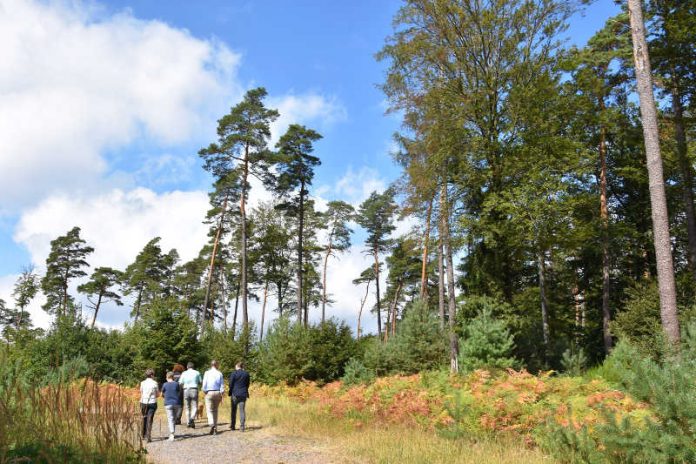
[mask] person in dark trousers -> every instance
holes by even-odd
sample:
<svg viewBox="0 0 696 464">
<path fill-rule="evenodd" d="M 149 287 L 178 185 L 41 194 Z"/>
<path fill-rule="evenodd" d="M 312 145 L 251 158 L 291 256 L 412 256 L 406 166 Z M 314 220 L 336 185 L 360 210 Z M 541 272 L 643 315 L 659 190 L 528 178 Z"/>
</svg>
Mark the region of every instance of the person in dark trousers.
<svg viewBox="0 0 696 464">
<path fill-rule="evenodd" d="M 185 369 L 183 365 L 177 363 L 174 365 L 172 370 L 173 374 L 173 381 L 180 383 L 180 378 Z M 181 425 L 181 420 L 183 411 L 184 395 L 184 391 L 182 387 L 180 390 L 180 396 L 179 401 L 182 406 L 179 410 L 176 419 L 176 425 Z"/>
<path fill-rule="evenodd" d="M 153 420 L 157 407 L 157 397 L 159 394 L 159 389 L 158 384 L 154 379 L 154 369 L 147 369 L 146 374 L 146 379 L 140 383 L 140 404 L 143 421 L 142 434 L 143 439 L 147 439 L 147 442 L 151 442 L 151 436 Z"/>
<path fill-rule="evenodd" d="M 244 362 L 237 362 L 235 371 L 229 375 L 229 394 L 232 400 L 231 405 L 231 420 L 230 429 L 235 431 L 237 410 L 239 406 L 240 424 L 240 431 L 245 432 L 245 403 L 249 396 L 250 374 L 244 370 Z"/>
</svg>

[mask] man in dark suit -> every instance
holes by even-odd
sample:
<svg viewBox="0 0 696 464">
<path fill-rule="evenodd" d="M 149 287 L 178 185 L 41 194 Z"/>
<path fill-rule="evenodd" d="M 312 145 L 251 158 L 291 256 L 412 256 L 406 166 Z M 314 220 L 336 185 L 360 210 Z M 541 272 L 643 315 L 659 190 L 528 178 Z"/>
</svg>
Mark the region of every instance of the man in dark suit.
<svg viewBox="0 0 696 464">
<path fill-rule="evenodd" d="M 231 420 L 230 429 L 235 431 L 236 421 L 237 409 L 239 406 L 240 416 L 240 429 L 243 433 L 245 429 L 245 403 L 249 396 L 250 374 L 244 370 L 244 365 L 241 361 L 236 364 L 236 370 L 229 375 L 229 394 L 232 400 L 231 407 Z"/>
</svg>

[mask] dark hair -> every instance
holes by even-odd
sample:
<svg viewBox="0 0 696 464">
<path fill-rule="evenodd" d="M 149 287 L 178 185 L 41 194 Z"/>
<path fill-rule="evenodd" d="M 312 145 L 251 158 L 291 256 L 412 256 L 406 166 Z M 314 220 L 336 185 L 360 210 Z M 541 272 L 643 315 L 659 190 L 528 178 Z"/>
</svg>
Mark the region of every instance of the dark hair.
<svg viewBox="0 0 696 464">
<path fill-rule="evenodd" d="M 243 369 L 245 367 L 244 363 L 245 362 L 241 360 L 236 363 L 236 367 Z"/>
<path fill-rule="evenodd" d="M 153 369 L 149 368 L 145 371 L 145 375 L 147 378 L 151 378 L 154 377 L 155 374 Z"/>
</svg>

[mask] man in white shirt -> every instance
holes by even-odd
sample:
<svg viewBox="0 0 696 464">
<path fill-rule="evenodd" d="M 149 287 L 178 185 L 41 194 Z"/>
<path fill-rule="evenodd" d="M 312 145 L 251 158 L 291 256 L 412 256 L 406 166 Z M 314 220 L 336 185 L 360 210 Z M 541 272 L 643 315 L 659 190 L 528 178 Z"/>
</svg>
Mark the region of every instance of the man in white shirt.
<svg viewBox="0 0 696 464">
<path fill-rule="evenodd" d="M 218 363 L 214 359 L 211 363 L 211 368 L 205 372 L 202 384 L 202 388 L 205 395 L 205 400 L 208 423 L 210 427 L 210 434 L 214 436 L 217 432 L 217 427 L 218 409 L 223 397 L 224 389 L 224 378 L 221 372 L 217 369 Z"/>
<path fill-rule="evenodd" d="M 197 413 L 198 403 L 198 396 L 199 386 L 201 383 L 201 376 L 199 372 L 194 369 L 194 364 L 190 361 L 187 365 L 187 370 L 180 375 L 179 382 L 183 389 L 184 403 L 187 415 L 188 425 L 189 428 L 195 428 L 195 421 Z"/>
<path fill-rule="evenodd" d="M 151 436 L 153 420 L 157 407 L 157 397 L 159 393 L 158 385 L 154 378 L 154 369 L 147 369 L 146 374 L 146 379 L 140 383 L 140 403 L 143 420 L 142 437 L 147 439 L 147 442 L 151 442 Z"/>
</svg>

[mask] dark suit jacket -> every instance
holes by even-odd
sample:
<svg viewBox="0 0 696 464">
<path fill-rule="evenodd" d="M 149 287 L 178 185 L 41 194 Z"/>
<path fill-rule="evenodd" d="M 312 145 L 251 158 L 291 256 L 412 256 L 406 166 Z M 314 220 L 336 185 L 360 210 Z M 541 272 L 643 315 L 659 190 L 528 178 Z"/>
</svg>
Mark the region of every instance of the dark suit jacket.
<svg viewBox="0 0 696 464">
<path fill-rule="evenodd" d="M 229 395 L 238 398 L 243 398 L 245 399 L 249 397 L 249 393 L 248 391 L 250 383 L 250 376 L 248 372 L 242 369 L 231 372 L 229 376 Z"/>
</svg>

